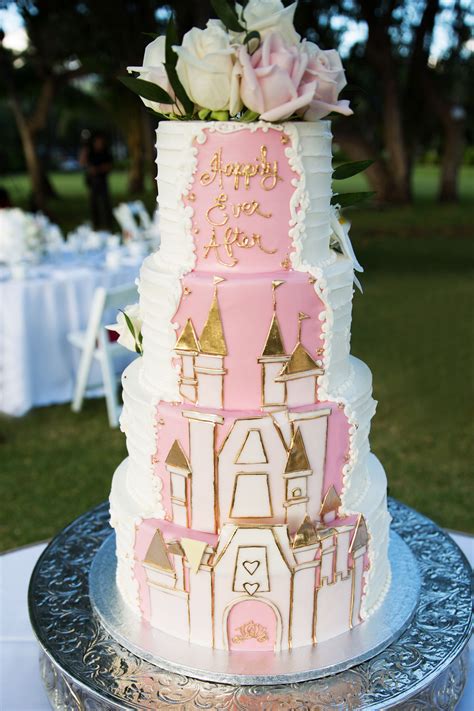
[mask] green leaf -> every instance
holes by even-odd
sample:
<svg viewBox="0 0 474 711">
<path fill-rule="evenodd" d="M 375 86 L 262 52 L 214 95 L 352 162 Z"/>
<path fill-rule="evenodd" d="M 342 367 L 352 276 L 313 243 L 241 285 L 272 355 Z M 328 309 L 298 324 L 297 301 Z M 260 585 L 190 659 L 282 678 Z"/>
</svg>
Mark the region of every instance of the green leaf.
<svg viewBox="0 0 474 711">
<path fill-rule="evenodd" d="M 337 167 L 333 174 L 333 180 L 341 180 L 346 179 L 355 175 L 365 170 L 374 163 L 374 160 L 369 159 L 369 160 L 358 161 L 346 163 Z"/>
<path fill-rule="evenodd" d="M 175 66 L 165 63 L 164 66 L 171 86 L 178 100 L 183 107 L 186 114 L 190 116 L 194 113 L 194 103 L 189 98 L 184 88 L 179 79 Z"/>
<path fill-rule="evenodd" d="M 167 26 L 165 46 L 165 61 L 164 66 L 171 86 L 179 102 L 187 115 L 191 116 L 194 111 L 194 104 L 189 98 L 177 75 L 176 68 L 178 57 L 177 53 L 173 50 L 173 45 L 178 44 L 178 39 L 175 21 L 172 15 Z"/>
<path fill-rule="evenodd" d="M 245 28 L 240 24 L 238 16 L 234 7 L 227 2 L 227 0 L 211 0 L 212 7 L 218 17 L 228 29 L 234 32 L 245 32 Z"/>
<path fill-rule="evenodd" d="M 251 122 L 256 120 L 259 116 L 260 115 L 256 112 L 252 111 L 248 109 L 241 115 L 240 120 L 242 122 Z"/>
<path fill-rule="evenodd" d="M 246 34 L 245 39 L 244 37 L 243 44 L 249 45 L 250 42 L 255 39 L 260 43 L 260 41 L 261 37 L 259 32 L 254 30 Z M 258 43 L 256 47 L 257 49 L 258 47 Z"/>
<path fill-rule="evenodd" d="M 342 208 L 350 206 L 367 200 L 375 194 L 374 190 L 367 192 L 351 192 L 339 194 L 335 194 L 331 199 L 331 204 L 338 205 Z"/>
<path fill-rule="evenodd" d="M 198 116 L 200 120 L 205 120 L 210 116 L 211 112 L 209 109 L 200 109 L 198 112 Z"/>
<path fill-rule="evenodd" d="M 140 331 L 137 335 L 133 323 L 129 317 L 124 310 L 120 309 L 121 313 L 123 314 L 128 328 L 132 335 L 134 339 L 135 345 L 135 351 L 140 355 L 144 352 L 141 345 L 142 341 L 142 335 Z"/>
<path fill-rule="evenodd" d="M 166 32 L 165 51 L 165 63 L 172 67 L 176 66 L 178 57 L 177 53 L 173 49 L 173 45 L 178 45 L 178 39 L 176 25 L 173 14 L 172 14 L 168 23 Z"/>
<path fill-rule="evenodd" d="M 172 104 L 175 102 L 166 91 L 157 85 L 147 81 L 130 76 L 120 76 L 119 79 L 126 87 L 145 99 L 159 103 L 166 104 Z"/>
</svg>

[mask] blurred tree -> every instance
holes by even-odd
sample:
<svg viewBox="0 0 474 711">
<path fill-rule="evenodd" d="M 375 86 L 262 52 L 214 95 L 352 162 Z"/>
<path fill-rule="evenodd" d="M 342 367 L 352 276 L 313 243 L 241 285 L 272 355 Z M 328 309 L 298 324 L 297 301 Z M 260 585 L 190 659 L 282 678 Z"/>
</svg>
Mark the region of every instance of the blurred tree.
<svg viewBox="0 0 474 711">
<path fill-rule="evenodd" d="M 469 60 L 462 54 L 469 32 L 469 4 L 464 0 L 455 0 L 454 5 L 443 0 L 318 0 L 317 8 L 313 0 L 300 0 L 297 17 L 297 30 L 324 48 L 338 47 L 347 29 L 366 27 L 366 36 L 354 45 L 345 61 L 346 71 L 351 85 L 345 90 L 357 111 L 350 121 L 335 119 L 333 126 L 335 139 L 350 158 L 357 160 L 368 157 L 378 157 L 376 162 L 366 173 L 381 202 L 407 202 L 411 200 L 411 179 L 414 163 L 420 152 L 423 140 L 435 130 L 444 134 L 440 197 L 444 199 L 457 199 L 457 177 L 462 160 L 465 123 L 465 111 L 461 103 L 468 91 L 469 79 L 466 69 Z M 436 64 L 431 61 L 434 31 L 442 13 L 450 40 L 445 56 Z"/>
<path fill-rule="evenodd" d="M 0 78 L 4 86 L 15 119 L 23 150 L 27 169 L 30 177 L 35 208 L 45 210 L 47 197 L 51 194 L 52 189 L 42 167 L 38 152 L 38 136 L 45 128 L 53 100 L 58 90 L 80 72 L 78 67 L 66 67 L 65 56 L 54 41 L 48 42 L 48 35 L 55 35 L 50 26 L 49 32 L 36 38 L 35 49 L 27 52 L 24 58 L 16 57 L 3 46 L 3 35 L 0 35 Z"/>
</svg>

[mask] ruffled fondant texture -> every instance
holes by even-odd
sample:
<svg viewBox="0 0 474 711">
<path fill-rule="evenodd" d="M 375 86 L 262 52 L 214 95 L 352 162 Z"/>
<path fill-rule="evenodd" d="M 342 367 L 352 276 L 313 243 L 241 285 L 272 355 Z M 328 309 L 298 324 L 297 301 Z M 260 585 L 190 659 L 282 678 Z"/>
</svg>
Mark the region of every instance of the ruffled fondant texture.
<svg viewBox="0 0 474 711">
<path fill-rule="evenodd" d="M 362 619 L 380 604 L 391 580 L 387 554 L 389 519 L 386 505 L 386 479 L 382 466 L 370 451 L 369 431 L 376 404 L 372 397 L 372 379 L 369 367 L 349 354 L 353 287 L 353 265 L 350 259 L 330 250 L 331 134 L 329 121 L 312 123 L 246 124 L 235 122 L 162 122 L 157 133 L 159 206 L 161 241 L 160 251 L 146 259 L 142 267 L 139 287 L 143 332 L 144 356 L 129 367 L 123 376 L 124 402 L 121 426 L 126 435 L 129 457 L 115 473 L 111 496 L 112 523 L 117 532 L 118 584 L 126 602 L 137 611 L 141 605 L 134 555 L 135 532 L 142 521 L 160 520 L 169 515 L 162 477 L 157 474 L 157 462 L 168 453 L 159 451 L 160 403 L 179 403 L 178 408 L 184 408 L 176 350 L 177 339 L 188 320 L 195 320 L 201 333 L 203 317 L 186 304 L 186 294 L 208 293 L 211 300 L 216 278 L 226 280 L 219 284 L 222 316 L 230 318 L 225 294 L 231 304 L 234 292 L 258 294 L 259 308 L 272 313 L 272 290 L 263 295 L 258 292 L 259 281 L 284 282 L 289 298 L 282 335 L 286 353 L 292 350 L 297 339 L 297 316 L 300 311 L 313 325 L 299 325 L 301 345 L 319 354 L 318 402 L 337 405 L 347 419 L 347 447 L 341 469 L 341 516 L 364 516 L 370 539 L 361 610 Z M 188 198 L 195 189 L 200 147 L 213 136 L 240 135 L 243 141 L 248 134 L 270 137 L 276 149 L 275 135 L 287 161 L 285 180 L 292 186 L 288 194 L 288 222 L 272 226 L 272 246 L 279 257 L 284 250 L 289 257 L 280 264 L 272 255 L 263 264 L 273 264 L 267 271 L 249 259 L 229 272 L 223 265 L 210 270 L 200 251 L 198 232 L 202 227 L 195 202 Z M 235 387 L 225 385 L 219 410 L 224 415 L 231 411 L 248 418 L 249 410 L 258 409 L 251 375 L 239 382 L 235 365 L 229 356 L 225 366 L 229 383 L 234 377 Z M 249 335 L 247 340 L 257 366 L 261 343 L 251 343 Z M 281 425 L 283 439 L 287 425 L 277 411 L 272 415 Z M 246 302 L 241 309 L 252 319 L 252 310 Z"/>
</svg>

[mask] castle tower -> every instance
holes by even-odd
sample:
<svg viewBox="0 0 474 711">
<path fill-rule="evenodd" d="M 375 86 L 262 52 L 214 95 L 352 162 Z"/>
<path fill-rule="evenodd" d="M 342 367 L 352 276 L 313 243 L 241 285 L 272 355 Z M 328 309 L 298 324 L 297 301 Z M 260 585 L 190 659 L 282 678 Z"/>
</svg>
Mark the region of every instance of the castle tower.
<svg viewBox="0 0 474 711">
<path fill-rule="evenodd" d="M 364 558 L 367 551 L 369 536 L 365 519 L 361 513 L 358 519 L 355 531 L 349 549 L 353 559 L 352 586 L 351 623 L 352 627 L 360 622 L 360 611 L 363 588 Z"/>
<path fill-rule="evenodd" d="M 321 519 L 327 524 L 335 520 L 339 509 L 341 505 L 341 500 L 334 486 L 332 484 L 327 491 L 322 502 L 320 512 Z"/>
<path fill-rule="evenodd" d="M 353 572 L 348 569 L 348 542 L 353 526 L 343 526 L 338 528 L 320 529 L 318 535 L 321 541 L 322 550 L 319 582 L 315 596 L 314 635 L 315 642 L 320 642 L 349 630 L 351 626 L 351 619 L 353 612 L 354 581 Z"/>
<path fill-rule="evenodd" d="M 316 388 L 317 376 L 322 375 L 324 371 L 317 364 L 301 344 L 301 331 L 302 321 L 309 317 L 305 314 L 300 312 L 298 319 L 298 341 L 288 361 L 282 369 L 276 379 L 277 382 L 286 383 L 287 397 L 287 406 L 305 405 L 314 404 L 317 400 Z"/>
<path fill-rule="evenodd" d="M 182 571 L 182 558 L 177 566 L 177 573 L 171 562 L 170 555 L 175 561 L 180 555 L 174 541 L 167 547 L 160 529 L 157 528 L 147 551 L 143 565 L 146 573 L 149 593 L 151 614 L 151 624 L 159 627 L 165 631 L 183 639 L 189 639 L 188 610 L 188 602 L 189 594 L 183 589 L 184 583 Z"/>
<path fill-rule="evenodd" d="M 279 324 L 276 313 L 276 289 L 286 282 L 279 280 L 274 280 L 272 284 L 273 315 L 266 341 L 261 356 L 258 361 L 262 366 L 262 405 L 264 410 L 270 411 L 275 408 L 283 406 L 286 401 L 286 387 L 285 382 L 276 380 L 282 369 L 289 359 L 284 347 Z"/>
<path fill-rule="evenodd" d="M 178 440 L 175 440 L 167 455 L 165 462 L 166 468 L 170 475 L 171 487 L 171 498 L 173 517 L 173 522 L 182 526 L 189 526 L 190 492 L 189 478 L 191 474 L 190 466 L 187 458 Z"/>
<path fill-rule="evenodd" d="M 210 309 L 199 340 L 200 352 L 196 359 L 194 371 L 197 376 L 198 390 L 198 405 L 205 407 L 223 408 L 223 401 L 224 377 L 226 370 L 223 366 L 224 358 L 227 354 L 227 350 L 218 301 L 217 288 L 219 283 L 225 280 L 219 277 L 214 277 L 214 292 Z"/>
<path fill-rule="evenodd" d="M 191 483 L 191 520 L 190 527 L 197 530 L 209 532 L 217 532 L 218 526 L 218 495 L 217 486 L 218 482 L 215 452 L 215 428 L 217 424 L 223 424 L 224 420 L 222 416 L 211 413 L 204 413 L 197 411 L 183 411 L 183 416 L 189 420 L 189 436 L 190 466 L 192 472 Z"/>
<path fill-rule="evenodd" d="M 328 432 L 328 420 L 331 413 L 331 408 L 323 408 L 300 412 L 289 412 L 288 417 L 293 427 L 299 429 L 305 444 L 305 448 L 312 472 L 312 476 L 308 480 L 308 489 L 307 494 L 309 498 L 308 509 L 313 520 L 320 520 L 320 509 L 323 496 L 323 486 L 325 473 Z"/>
<path fill-rule="evenodd" d="M 296 428 L 291 443 L 283 476 L 286 482 L 284 507 L 286 508 L 286 522 L 289 524 L 290 530 L 294 530 L 299 523 L 305 516 L 309 499 L 308 494 L 308 477 L 312 475 L 312 471 L 307 456 L 303 439 L 299 428 Z"/>
<path fill-rule="evenodd" d="M 315 559 L 317 550 L 320 546 L 320 543 L 315 526 L 308 514 L 307 513 L 302 522 L 298 528 L 293 538 L 292 545 L 293 553 L 298 564 L 304 563 Z"/>
<path fill-rule="evenodd" d="M 199 354 L 200 348 L 196 333 L 191 319 L 188 319 L 175 345 L 175 352 L 181 359 L 181 368 L 179 384 L 180 392 L 184 399 L 189 401 L 195 403 L 197 399 L 197 380 L 195 374 L 195 357 Z"/>
</svg>

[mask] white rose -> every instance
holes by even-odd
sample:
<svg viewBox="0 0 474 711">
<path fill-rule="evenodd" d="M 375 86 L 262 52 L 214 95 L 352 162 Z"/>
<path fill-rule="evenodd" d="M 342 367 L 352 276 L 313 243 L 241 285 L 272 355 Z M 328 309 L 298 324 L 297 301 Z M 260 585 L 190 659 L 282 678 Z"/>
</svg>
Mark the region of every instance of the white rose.
<svg viewBox="0 0 474 711">
<path fill-rule="evenodd" d="M 256 31 L 260 33 L 262 39 L 271 32 L 279 32 L 283 37 L 288 45 L 293 45 L 298 44 L 300 40 L 300 36 L 296 31 L 294 27 L 294 17 L 297 1 L 285 8 L 280 0 L 249 0 L 242 13 L 242 5 L 236 4 L 237 15 L 244 18 L 247 32 Z M 242 40 L 244 35 L 238 36 Z"/>
<path fill-rule="evenodd" d="M 182 45 L 172 47 L 178 55 L 177 70 L 178 76 L 189 98 L 199 107 L 215 111 L 228 110 L 233 116 L 242 108 L 238 87 L 238 77 L 234 70 L 235 55 L 229 41 L 229 37 L 221 22 L 216 20 L 210 20 L 204 30 L 193 28 L 185 34 Z"/>
<path fill-rule="evenodd" d="M 118 312 L 116 324 L 105 327 L 109 330 L 120 334 L 117 342 L 126 348 L 137 353 L 137 345 L 140 350 L 141 346 L 139 341 L 139 337 L 141 333 L 142 325 L 139 303 L 131 305 L 127 306 L 122 310 Z M 135 334 L 133 335 L 127 323 L 124 312 L 132 324 Z"/>
<path fill-rule="evenodd" d="M 175 95 L 171 86 L 164 66 L 165 58 L 165 45 L 166 41 L 165 36 L 159 36 L 146 46 L 142 66 L 130 67 L 126 67 L 129 72 L 139 72 L 139 78 L 145 81 L 155 84 L 163 89 L 175 100 Z M 182 112 L 177 104 L 164 104 L 156 102 L 140 97 L 146 106 L 157 112 L 166 114 L 171 113 L 178 114 Z"/>
</svg>

